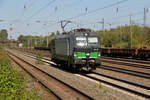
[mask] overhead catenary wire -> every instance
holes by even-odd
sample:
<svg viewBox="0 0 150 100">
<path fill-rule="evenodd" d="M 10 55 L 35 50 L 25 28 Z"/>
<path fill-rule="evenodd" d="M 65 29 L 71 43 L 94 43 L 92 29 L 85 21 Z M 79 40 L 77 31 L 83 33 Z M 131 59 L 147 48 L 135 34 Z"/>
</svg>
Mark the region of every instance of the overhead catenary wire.
<svg viewBox="0 0 150 100">
<path fill-rule="evenodd" d="M 107 20 L 110 19 L 108 20 L 112 19 L 110 20 L 114 19 L 118 19 L 130 16 L 130 14 L 126 14 L 126 15 L 117 16 L 117 17 L 106 18 Z M 135 15 L 143 14 L 143 11 L 140 11 L 132 13 L 133 17 Z"/>
<path fill-rule="evenodd" d="M 109 5 L 103 6 L 105 7 L 98 8 L 94 10 L 88 11 L 90 12 L 83 13 L 73 17 L 67 18 L 64 20 L 69 20 L 83 16 L 96 12 L 100 10 L 101 10 L 112 7 L 116 5 L 118 5 L 127 1 L 129 0 L 122 0 L 117 2 L 116 2 Z M 52 24 L 50 25 L 52 26 L 57 24 L 61 21 L 57 21 Z"/>
<path fill-rule="evenodd" d="M 37 0 L 35 0 L 30 3 L 32 4 L 26 5 L 28 4 L 24 4 L 24 12 L 22 16 L 22 18 L 23 18 L 25 14 L 30 8 L 32 8 L 35 3 L 37 3 Z M 26 12 L 25 12 L 25 11 L 26 11 Z"/>
<path fill-rule="evenodd" d="M 27 5 L 27 3 L 24 3 L 23 7 L 23 11 L 21 15 L 16 19 L 13 21 L 17 22 L 15 21 L 20 21 L 25 15 L 26 12 L 32 7 L 33 7 L 34 4 L 37 3 L 37 0 L 33 0 L 35 1 L 32 1 L 30 5 Z"/>
<path fill-rule="evenodd" d="M 130 14 L 125 14 L 127 15 L 123 15 L 115 17 L 110 17 L 112 18 L 108 17 L 110 18 L 105 18 L 105 20 L 108 20 L 117 19 L 117 20 L 121 18 L 130 16 Z M 140 14 L 143 14 L 143 11 L 140 11 L 132 13 L 132 17 L 133 16 Z M 90 22 L 90 24 L 94 24 L 98 22 Z M 115 23 L 113 22 L 107 21 L 106 23 Z M 116 21 L 115 22 L 116 24 Z"/>
<path fill-rule="evenodd" d="M 128 23 L 130 21 L 117 21 L 109 22 L 111 21 L 107 21 L 106 20 L 105 25 L 107 25 L 111 24 L 111 26 L 118 24 L 124 23 Z M 131 20 L 133 21 L 142 21 L 143 19 L 144 18 L 140 18 L 136 19 Z M 98 24 L 98 22 L 92 22 L 88 23 L 88 25 L 94 24 Z M 87 23 L 88 22 L 83 23 L 82 21 L 82 25 L 86 25 Z M 77 22 L 73 21 L 75 22 L 71 21 L 74 23 L 79 24 L 79 22 Z M 125 16 L 128 17 L 130 15 Z M 81 20 L 80 23 L 81 25 Z"/>
<path fill-rule="evenodd" d="M 72 19 L 76 18 L 87 15 L 93 13 L 97 12 L 97 11 L 101 10 L 112 7 L 125 2 L 129 0 L 122 0 L 120 1 L 119 1 L 115 3 L 113 3 L 109 5 L 103 6 L 105 7 L 98 8 L 94 10 L 92 10 L 88 12 L 83 13 L 73 17 L 67 18 L 68 19 Z"/>
<path fill-rule="evenodd" d="M 25 20 L 23 21 L 25 22 L 33 17 L 42 11 L 50 5 L 56 1 L 57 0 L 52 0 L 50 1 L 46 4 L 46 5 L 42 7 L 37 11 Z M 24 8 L 26 8 L 25 5 Z"/>
<path fill-rule="evenodd" d="M 81 14 L 70 18 L 66 18 L 68 19 L 72 19 L 82 16 L 92 13 L 96 12 L 100 10 L 104 9 L 115 6 L 116 5 L 120 4 L 129 0 L 122 0 L 120 1 L 119 1 L 115 3 L 109 5 L 103 6 L 105 7 L 98 8 L 94 10 L 84 13 Z M 54 1 L 50 1 L 48 4 L 41 8 L 36 12 L 29 17 L 28 16 L 27 20 L 30 19 L 36 15 L 40 12 L 51 4 L 57 0 L 52 0 Z M 60 21 L 55 21 L 52 25 L 56 24 Z"/>
<path fill-rule="evenodd" d="M 33 0 L 35 1 L 32 1 L 30 5 L 27 6 L 29 6 L 28 9 L 32 7 L 33 7 L 34 4 L 37 3 L 37 0 Z"/>
<path fill-rule="evenodd" d="M 59 21 L 56 20 L 56 21 L 54 21 L 54 22 L 49 24 L 50 27 L 58 23 Z M 33 18 L 36 15 L 42 11 L 38 12 L 39 10 L 37 11 L 38 13 L 34 15 L 33 13 L 33 16 L 30 16 L 29 19 Z M 130 15 L 127 15 L 125 16 L 123 15 L 123 16 L 118 16 L 118 17 L 116 17 L 117 20 L 119 18 L 125 17 Z M 91 11 L 88 12 L 88 11 L 86 12 L 87 14 L 83 13 L 84 14 L 87 15 L 87 14 L 90 14 L 90 12 L 92 13 Z M 76 16 L 72 17 L 72 19 L 77 18 Z M 136 12 L 140 14 L 141 12 Z M 101 8 L 104 8 L 105 6 Z M 121 0 L 124 1 L 124 0 Z M 118 5 L 118 4 L 115 4 Z M 84 16 L 84 15 L 81 15 Z M 30 17 L 32 17 L 30 18 Z M 54 0 L 53 0 L 54 1 Z M 127 1 L 127 0 L 126 0 Z M 121 2 L 121 1 L 120 2 Z M 43 7 L 42 8 L 43 8 Z M 109 7 L 108 7 L 109 8 Z M 95 9 L 96 10 L 96 9 Z M 94 11 L 94 10 L 93 10 Z M 94 13 L 94 12 L 93 13 Z M 78 16 L 78 15 L 77 16 Z M 80 17 L 80 16 L 79 16 Z M 107 19 L 107 18 L 106 18 Z"/>
<path fill-rule="evenodd" d="M 56 1 L 57 0 L 53 0 L 51 1 L 45 5 L 45 6 L 41 8 L 29 17 L 25 20 L 28 20 L 30 19 L 39 13 L 50 5 Z"/>
<path fill-rule="evenodd" d="M 107 20 L 110 19 L 108 20 L 112 19 L 110 20 L 114 19 L 118 19 L 117 20 L 124 17 L 129 17 L 131 15 L 129 14 L 125 14 L 127 15 L 123 15 L 115 17 L 110 17 L 112 18 L 108 17 L 110 18 L 105 18 L 107 21 L 104 23 L 109 23 L 113 25 L 114 24 L 122 23 L 123 22 L 128 22 L 126 21 L 118 22 L 114 21 L 116 22 L 111 22 Z M 132 13 L 132 16 L 139 15 L 139 14 L 143 14 L 143 11 L 140 11 Z M 91 23 L 87 23 L 90 24 L 94 24 L 98 22 L 89 22 Z M 134 21 L 141 20 L 143 19 L 141 18 L 139 19 L 134 20 Z"/>
</svg>

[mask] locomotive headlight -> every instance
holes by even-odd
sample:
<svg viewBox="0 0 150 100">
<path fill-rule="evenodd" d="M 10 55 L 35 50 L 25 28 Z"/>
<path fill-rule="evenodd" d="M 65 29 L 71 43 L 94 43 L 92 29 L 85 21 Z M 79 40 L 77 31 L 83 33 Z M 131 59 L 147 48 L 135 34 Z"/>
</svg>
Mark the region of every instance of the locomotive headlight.
<svg viewBox="0 0 150 100">
<path fill-rule="evenodd" d="M 87 53 L 86 52 L 86 56 L 89 56 L 91 54 Z"/>
<path fill-rule="evenodd" d="M 98 54 L 99 58 L 101 55 L 100 51 Z"/>
<path fill-rule="evenodd" d="M 74 57 L 78 56 L 76 55 L 78 54 L 74 53 Z"/>
</svg>

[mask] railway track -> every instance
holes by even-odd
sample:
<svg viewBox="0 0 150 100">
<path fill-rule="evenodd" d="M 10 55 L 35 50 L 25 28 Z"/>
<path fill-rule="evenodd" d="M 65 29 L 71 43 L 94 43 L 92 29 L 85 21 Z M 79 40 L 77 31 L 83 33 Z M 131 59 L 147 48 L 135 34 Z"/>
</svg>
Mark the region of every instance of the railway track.
<svg viewBox="0 0 150 100">
<path fill-rule="evenodd" d="M 9 57 L 22 68 L 29 74 L 34 78 L 43 86 L 47 89 L 59 100 L 94 100 L 93 98 L 72 87 L 66 83 L 65 83 L 58 79 L 48 73 L 37 67 L 28 62 L 12 53 L 8 52 Z"/>
<path fill-rule="evenodd" d="M 124 59 L 112 58 L 108 57 L 108 59 L 106 58 L 103 59 L 102 62 L 107 63 L 107 64 L 102 64 L 104 65 L 100 68 L 107 69 L 118 72 L 122 73 L 126 73 L 131 75 L 136 76 L 143 78 L 150 79 L 150 72 L 149 74 L 150 67 L 149 62 L 140 62 L 142 61 L 138 62 L 137 60 L 133 60 L 133 61 L 128 59 Z M 126 67 L 115 67 L 107 65 L 109 62 L 110 65 L 111 64 L 119 65 L 123 65 Z M 139 71 L 136 71 L 137 70 Z"/>
<path fill-rule="evenodd" d="M 150 74 L 149 73 L 145 73 L 131 70 L 124 69 L 122 68 L 118 68 L 104 65 L 99 68 L 100 69 L 104 69 L 113 71 L 127 74 L 132 75 L 138 77 L 149 79 L 150 79 Z M 43 58 L 42 61 L 48 63 L 48 64 L 52 64 L 57 65 L 51 61 L 49 61 L 51 60 L 47 58 Z M 27 56 L 35 59 L 36 58 L 33 54 L 32 56 L 30 55 L 25 54 L 25 56 Z"/>
<path fill-rule="evenodd" d="M 120 89 L 136 95 L 146 98 L 150 98 L 150 87 L 135 83 L 127 81 L 128 80 L 125 80 L 113 77 L 107 75 L 101 74 L 97 72 L 93 71 L 92 73 L 88 74 L 83 73 L 77 74 L 77 75 L 81 77 L 85 77 L 93 80 L 107 84 Z M 40 59 L 44 62 L 50 64 L 56 64 L 54 63 L 48 59 L 44 58 L 46 59 Z M 129 73 L 127 69 L 126 72 L 122 71 L 124 70 L 120 71 L 118 69 L 116 70 L 115 71 L 119 71 L 119 72 L 128 74 L 133 75 L 137 76 L 136 75 L 138 74 Z M 25 56 L 31 57 L 31 58 L 35 59 L 36 57 L 32 55 L 25 54 Z M 104 67 L 102 67 L 108 70 L 112 70 L 114 71 L 114 69 L 106 68 L 106 66 Z M 140 75 L 138 76 L 143 78 L 147 77 L 149 76 L 146 76 Z M 108 65 L 107 67 L 109 67 Z"/>
<path fill-rule="evenodd" d="M 150 91 L 149 89 L 150 87 L 144 87 L 144 86 L 133 83 L 127 82 L 123 80 L 118 79 L 107 76 L 105 76 L 94 72 L 90 74 L 81 74 L 81 75 L 86 77 L 90 79 L 97 80 L 95 81 L 101 82 L 114 87 L 117 88 L 119 88 L 120 89 L 136 95 L 141 96 L 145 98 L 149 98 L 148 99 L 150 98 L 150 93 L 149 95 Z"/>
<path fill-rule="evenodd" d="M 134 76 L 143 78 L 148 79 L 150 79 L 150 77 L 149 73 L 145 73 L 137 71 L 130 70 L 122 68 L 118 68 L 110 66 L 104 65 L 102 65 L 99 69 L 111 70 L 112 71 L 126 74 Z"/>
<path fill-rule="evenodd" d="M 107 59 L 103 59 L 102 61 L 108 63 L 122 65 L 131 66 L 137 68 L 139 68 L 150 69 L 150 67 L 147 63 L 147 65 L 139 63 L 126 62 L 122 61 L 112 60 Z"/>
<path fill-rule="evenodd" d="M 141 60 L 137 60 L 129 58 L 121 58 L 109 57 L 103 57 L 103 59 L 109 60 L 107 59 L 112 60 L 117 60 L 122 61 L 131 62 L 134 63 L 132 62 L 136 63 L 140 63 L 139 64 L 143 63 L 146 64 L 150 64 L 150 61 Z"/>
<path fill-rule="evenodd" d="M 118 68 L 105 65 L 103 65 L 99 68 L 102 69 L 109 70 L 121 73 L 132 75 L 138 77 L 145 78 L 146 79 L 150 79 L 150 73 L 148 73 L 137 71 L 126 69 L 122 68 Z M 107 62 L 113 64 L 125 65 L 133 67 L 143 68 L 146 69 L 150 69 L 150 66 L 146 65 L 134 64 L 126 62 L 117 62 L 114 60 L 115 61 L 104 60 L 102 61 Z M 50 64 L 56 64 L 51 61 L 49 60 L 51 59 L 45 58 L 41 60 Z M 29 56 L 34 58 L 36 57 L 32 57 L 35 55 L 31 55 L 33 56 Z M 30 55 L 25 55 L 28 56 Z"/>
</svg>

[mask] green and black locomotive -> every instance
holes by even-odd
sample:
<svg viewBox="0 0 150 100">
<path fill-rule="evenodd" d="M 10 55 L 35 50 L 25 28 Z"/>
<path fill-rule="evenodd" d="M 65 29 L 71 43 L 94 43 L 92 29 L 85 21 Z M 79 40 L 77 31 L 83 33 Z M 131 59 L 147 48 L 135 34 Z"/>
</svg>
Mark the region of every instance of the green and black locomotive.
<svg viewBox="0 0 150 100">
<path fill-rule="evenodd" d="M 64 34 L 57 36 L 53 37 L 51 43 L 51 52 L 52 56 L 51 60 L 56 63 L 61 65 L 61 66 L 66 68 L 70 70 L 76 70 L 85 69 L 83 68 L 90 70 L 94 70 L 101 65 L 101 58 L 100 45 L 100 41 L 99 37 L 96 32 L 89 32 L 85 30 L 87 29 L 75 29 L 68 34 Z"/>
</svg>

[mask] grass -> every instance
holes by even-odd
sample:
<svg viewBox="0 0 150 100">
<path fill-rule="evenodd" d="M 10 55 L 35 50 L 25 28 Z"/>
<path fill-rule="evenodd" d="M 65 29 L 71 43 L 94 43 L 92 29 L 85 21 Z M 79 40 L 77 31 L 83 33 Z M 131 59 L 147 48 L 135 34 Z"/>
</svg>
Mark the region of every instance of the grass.
<svg viewBox="0 0 150 100">
<path fill-rule="evenodd" d="M 103 87 L 101 81 L 99 84 L 95 84 L 92 88 L 94 89 L 99 88 L 97 89 L 102 89 L 103 88 L 103 93 L 107 94 L 108 90 L 109 89 L 107 89 L 104 87 Z"/>
<path fill-rule="evenodd" d="M 36 55 L 36 64 L 43 64 L 42 59 L 43 58 L 42 54 L 38 53 Z"/>
<path fill-rule="evenodd" d="M 102 84 L 100 83 L 99 82 L 98 88 L 101 89 L 102 88 Z"/>
<path fill-rule="evenodd" d="M 103 92 L 106 93 L 109 91 L 106 89 L 105 88 Z"/>
<path fill-rule="evenodd" d="M 29 92 L 27 91 L 27 87 L 25 83 L 25 80 L 23 79 L 23 75 L 15 70 L 13 69 L 12 64 L 10 60 L 3 50 L 2 49 L 1 45 L 0 48 L 0 100 L 38 100 L 40 99 L 36 91 L 34 90 L 33 90 Z"/>
<path fill-rule="evenodd" d="M 100 83 L 96 85 L 96 84 L 92 87 L 93 89 L 97 88 L 101 89 L 102 87 L 101 81 Z"/>
<path fill-rule="evenodd" d="M 93 89 L 97 88 L 97 85 L 95 85 L 94 84 Z"/>
</svg>

